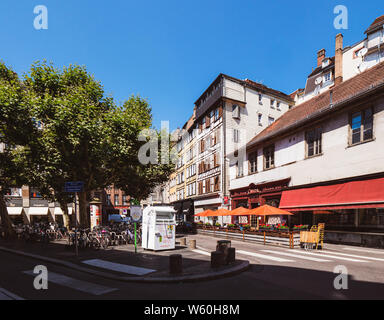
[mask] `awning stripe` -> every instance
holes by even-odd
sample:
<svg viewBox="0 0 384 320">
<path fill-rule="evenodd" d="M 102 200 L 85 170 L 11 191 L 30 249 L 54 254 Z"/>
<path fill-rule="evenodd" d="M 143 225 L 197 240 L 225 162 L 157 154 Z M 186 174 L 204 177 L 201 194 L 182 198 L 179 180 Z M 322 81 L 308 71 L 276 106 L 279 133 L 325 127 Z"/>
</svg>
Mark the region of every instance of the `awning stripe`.
<svg viewBox="0 0 384 320">
<path fill-rule="evenodd" d="M 326 210 L 352 209 L 365 208 L 384 208 L 384 178 L 379 179 L 375 179 L 359 181 L 353 181 L 344 183 L 325 186 L 321 186 L 310 188 L 305 188 L 286 191 L 283 192 L 279 208 L 291 211 Z"/>
</svg>

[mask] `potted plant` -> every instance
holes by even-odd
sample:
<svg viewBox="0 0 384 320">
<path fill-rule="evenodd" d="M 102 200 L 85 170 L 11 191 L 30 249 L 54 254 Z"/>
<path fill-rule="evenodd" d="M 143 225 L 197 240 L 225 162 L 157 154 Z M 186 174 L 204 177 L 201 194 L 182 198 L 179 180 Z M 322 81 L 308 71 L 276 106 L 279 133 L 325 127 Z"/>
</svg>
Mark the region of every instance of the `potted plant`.
<svg viewBox="0 0 384 320">
<path fill-rule="evenodd" d="M 308 229 L 308 225 L 295 225 L 293 228 L 294 231 L 301 231 L 306 230 Z"/>
<path fill-rule="evenodd" d="M 273 230 L 273 226 L 268 224 L 263 224 L 259 226 L 259 229 L 262 231 L 271 231 Z"/>
<path fill-rule="evenodd" d="M 289 227 L 284 224 L 279 224 L 278 223 L 277 228 L 278 231 L 287 232 L 289 231 Z"/>
</svg>

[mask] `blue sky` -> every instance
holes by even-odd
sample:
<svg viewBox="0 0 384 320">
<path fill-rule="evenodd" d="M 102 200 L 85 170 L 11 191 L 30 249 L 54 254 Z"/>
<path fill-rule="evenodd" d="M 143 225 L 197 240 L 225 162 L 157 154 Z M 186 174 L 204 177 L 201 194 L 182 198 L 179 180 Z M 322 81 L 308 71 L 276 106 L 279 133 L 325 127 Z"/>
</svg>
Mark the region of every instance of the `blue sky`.
<svg viewBox="0 0 384 320">
<path fill-rule="evenodd" d="M 148 99 L 153 109 L 155 127 L 159 127 L 162 120 L 169 120 L 172 129 L 183 125 L 192 112 L 194 102 L 220 72 L 243 79 L 248 78 L 287 93 L 304 86 L 306 77 L 316 65 L 316 51 L 325 47 L 329 56 L 334 55 L 334 36 L 341 31 L 333 28 L 334 15 L 333 10 L 336 5 L 342 4 L 348 8 L 349 18 L 348 30 L 343 30 L 345 47 L 364 38 L 363 33 L 376 17 L 384 14 L 383 0 L 355 1 L 328 1 L 275 0 L 269 1 L 247 0 L 242 1 L 226 0 L 195 0 L 191 1 L 169 0 L 134 1 L 126 0 L 94 1 L 88 0 L 1 0 L 0 5 L 0 58 L 20 74 L 27 71 L 32 61 L 45 59 L 60 67 L 72 63 L 84 65 L 102 82 L 107 93 L 112 94 L 119 102 L 137 93 Z M 48 9 L 48 30 L 35 30 L 33 26 L 34 15 L 33 10 L 36 5 L 45 5 Z"/>
</svg>

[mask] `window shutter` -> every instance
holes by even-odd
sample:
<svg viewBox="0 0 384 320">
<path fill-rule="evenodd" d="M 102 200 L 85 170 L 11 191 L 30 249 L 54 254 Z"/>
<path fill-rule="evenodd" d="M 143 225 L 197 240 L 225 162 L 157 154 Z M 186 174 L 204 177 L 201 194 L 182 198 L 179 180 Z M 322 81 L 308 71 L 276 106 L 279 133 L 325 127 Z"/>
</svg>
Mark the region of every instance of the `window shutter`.
<svg viewBox="0 0 384 320">
<path fill-rule="evenodd" d="M 222 117 L 223 112 L 223 108 L 221 105 L 219 108 L 219 118 Z"/>
</svg>

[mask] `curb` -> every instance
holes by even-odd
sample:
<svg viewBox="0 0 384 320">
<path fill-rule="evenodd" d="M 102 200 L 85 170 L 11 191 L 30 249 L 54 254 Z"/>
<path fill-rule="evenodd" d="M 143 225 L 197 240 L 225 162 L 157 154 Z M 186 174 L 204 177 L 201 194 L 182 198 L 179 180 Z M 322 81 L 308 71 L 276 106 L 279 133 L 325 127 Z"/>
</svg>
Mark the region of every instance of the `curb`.
<svg viewBox="0 0 384 320">
<path fill-rule="evenodd" d="M 112 280 L 127 282 L 156 283 L 165 283 L 188 282 L 194 282 L 208 280 L 213 280 L 238 274 L 247 270 L 251 264 L 246 260 L 236 260 L 241 262 L 239 265 L 215 272 L 195 275 L 191 275 L 167 277 L 129 277 L 119 276 L 83 267 L 73 263 L 47 257 L 7 248 L 0 246 L 0 250 L 10 253 L 27 257 L 34 259 L 40 260 L 86 273 Z"/>
</svg>

